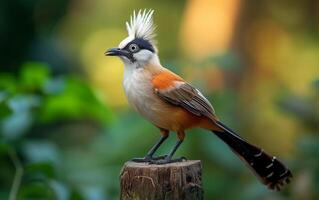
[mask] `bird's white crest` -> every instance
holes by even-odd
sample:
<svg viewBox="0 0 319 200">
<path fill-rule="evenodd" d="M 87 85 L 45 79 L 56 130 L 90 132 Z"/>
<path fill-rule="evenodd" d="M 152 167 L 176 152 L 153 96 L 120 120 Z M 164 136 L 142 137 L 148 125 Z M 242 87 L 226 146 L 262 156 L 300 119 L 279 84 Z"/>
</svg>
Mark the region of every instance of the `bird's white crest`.
<svg viewBox="0 0 319 200">
<path fill-rule="evenodd" d="M 142 10 L 139 10 L 137 14 L 135 13 L 137 12 L 133 11 L 133 15 L 131 15 L 130 20 L 130 22 L 126 22 L 127 32 L 128 30 L 129 37 L 134 38 L 142 38 L 147 40 L 153 43 L 155 42 L 154 37 L 155 39 L 155 27 L 153 23 L 153 16 L 154 10 L 151 9 L 147 11 L 146 9 Z"/>
</svg>

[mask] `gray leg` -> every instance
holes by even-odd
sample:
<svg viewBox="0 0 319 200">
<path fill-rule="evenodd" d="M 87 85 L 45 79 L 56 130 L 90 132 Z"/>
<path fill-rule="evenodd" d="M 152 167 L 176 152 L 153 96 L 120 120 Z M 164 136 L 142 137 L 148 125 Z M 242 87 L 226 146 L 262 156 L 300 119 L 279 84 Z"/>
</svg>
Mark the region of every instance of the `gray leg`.
<svg viewBox="0 0 319 200">
<path fill-rule="evenodd" d="M 161 159 L 166 157 L 167 156 L 162 156 L 155 158 L 153 158 L 153 156 L 156 151 L 168 137 L 168 135 L 163 135 L 165 136 L 162 136 L 158 142 L 151 148 L 144 158 L 133 158 L 132 161 L 137 162 L 149 162 L 153 160 L 156 160 Z"/>
</svg>

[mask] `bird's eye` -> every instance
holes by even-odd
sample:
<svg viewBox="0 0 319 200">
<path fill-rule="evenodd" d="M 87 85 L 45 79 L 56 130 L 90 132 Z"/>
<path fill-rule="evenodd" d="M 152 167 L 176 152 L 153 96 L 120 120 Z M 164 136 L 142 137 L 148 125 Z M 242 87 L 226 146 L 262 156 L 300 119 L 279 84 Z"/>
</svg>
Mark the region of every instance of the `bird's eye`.
<svg viewBox="0 0 319 200">
<path fill-rule="evenodd" d="M 129 50 L 132 52 L 137 52 L 139 49 L 138 45 L 134 44 L 132 44 L 129 46 Z"/>
</svg>

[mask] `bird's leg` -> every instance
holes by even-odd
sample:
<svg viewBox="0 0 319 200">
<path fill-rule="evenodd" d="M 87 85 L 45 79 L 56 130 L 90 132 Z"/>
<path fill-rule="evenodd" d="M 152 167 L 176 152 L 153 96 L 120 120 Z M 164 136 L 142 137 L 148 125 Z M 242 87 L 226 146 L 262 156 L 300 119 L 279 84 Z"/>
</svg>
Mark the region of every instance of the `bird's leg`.
<svg viewBox="0 0 319 200">
<path fill-rule="evenodd" d="M 151 148 L 144 158 L 133 158 L 132 161 L 137 162 L 149 162 L 153 160 L 157 160 L 165 158 L 167 156 L 161 156 L 154 158 L 153 156 L 156 151 L 161 145 L 168 137 L 169 133 L 167 130 L 161 129 L 161 132 L 162 136 L 158 142 Z"/>
<path fill-rule="evenodd" d="M 151 160 L 150 163 L 155 164 L 164 164 L 176 162 L 180 162 L 184 160 L 186 160 L 186 158 L 185 157 L 181 157 L 176 159 L 172 159 L 172 158 L 176 151 L 182 143 L 184 139 L 185 135 L 185 133 L 183 132 L 179 133 L 178 134 L 179 139 L 176 143 L 173 148 L 168 155 L 164 157 L 164 159 Z"/>
<path fill-rule="evenodd" d="M 180 145 L 183 141 L 184 140 L 178 140 L 173 148 L 167 156 L 164 156 L 164 159 L 154 159 L 149 162 L 152 164 L 165 164 L 169 163 L 180 162 L 184 160 L 186 160 L 186 158 L 185 157 L 181 157 L 176 159 L 172 159 L 173 156 Z"/>
<path fill-rule="evenodd" d="M 148 162 L 154 159 L 153 156 L 156 151 L 160 146 L 168 137 L 169 136 L 162 136 L 158 142 L 153 146 L 145 156 L 144 158 L 133 158 L 132 161 L 137 162 Z"/>
</svg>

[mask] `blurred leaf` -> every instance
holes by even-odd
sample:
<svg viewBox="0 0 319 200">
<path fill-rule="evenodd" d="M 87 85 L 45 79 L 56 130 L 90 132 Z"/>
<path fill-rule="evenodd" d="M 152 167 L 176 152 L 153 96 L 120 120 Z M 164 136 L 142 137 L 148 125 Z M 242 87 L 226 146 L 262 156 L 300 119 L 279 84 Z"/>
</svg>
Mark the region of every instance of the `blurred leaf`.
<svg viewBox="0 0 319 200">
<path fill-rule="evenodd" d="M 283 100 L 279 101 L 279 105 L 284 109 L 289 112 L 293 114 L 301 121 L 310 127 L 319 128 L 319 114 L 316 109 L 315 104 L 313 101 L 298 97 L 289 95 L 291 96 L 288 97 Z"/>
<path fill-rule="evenodd" d="M 244 191 L 239 195 L 243 198 L 240 199 L 247 200 L 251 200 L 262 199 L 266 199 L 264 198 L 268 196 L 267 195 L 271 194 L 271 192 L 265 189 L 263 185 L 256 181 L 254 184 L 246 185 L 247 186 L 240 191 Z"/>
<path fill-rule="evenodd" d="M 3 189 L 0 189 L 0 199 L 8 199 L 9 197 L 9 195 L 7 191 Z"/>
<path fill-rule="evenodd" d="M 16 139 L 20 137 L 30 128 L 33 121 L 32 117 L 30 112 L 26 111 L 27 112 L 15 113 L 4 119 L 1 123 L 1 127 L 2 135 L 7 139 L 11 140 Z"/>
<path fill-rule="evenodd" d="M 23 152 L 26 156 L 30 162 L 36 162 L 34 163 L 41 162 L 48 162 L 54 164 L 54 166 L 58 166 L 61 162 L 60 161 L 60 154 L 57 147 L 54 143 L 45 140 L 41 140 L 33 141 L 29 140 L 29 141 L 24 142 L 22 146 Z"/>
<path fill-rule="evenodd" d="M 45 83 L 44 88 L 43 88 L 45 93 L 48 94 L 58 94 L 62 92 L 63 92 L 65 85 L 65 78 L 61 77 L 57 77 L 59 78 L 53 78 L 49 80 Z"/>
<path fill-rule="evenodd" d="M 217 64 L 219 66 L 224 69 L 231 70 L 239 70 L 240 65 L 240 61 L 238 56 L 235 54 L 231 52 L 229 52 L 222 54 L 213 56 L 209 61 L 210 61 Z"/>
<path fill-rule="evenodd" d="M 35 107 L 39 107 L 41 104 L 41 98 L 37 95 L 27 95 L 19 94 L 21 95 L 17 95 L 9 99 L 8 104 L 10 108 L 13 112 L 30 111 L 31 109 Z"/>
<path fill-rule="evenodd" d="M 14 75 L 3 73 L 1 74 L 0 75 L 0 90 L 9 92 L 10 93 L 15 93 L 17 89 L 17 85 L 16 84 L 17 80 L 12 76 Z"/>
<path fill-rule="evenodd" d="M 319 156 L 319 137 L 315 135 L 316 136 L 311 136 L 305 137 L 299 140 L 297 144 L 299 146 L 297 146 L 301 154 L 309 156 L 308 157 L 307 162 L 315 162 L 312 164 L 316 164 L 319 167 L 318 159 L 317 159 Z"/>
<path fill-rule="evenodd" d="M 317 81 L 316 79 L 313 83 L 314 87 L 319 91 L 319 78 Z"/>
<path fill-rule="evenodd" d="M 5 143 L 1 140 L 0 141 L 0 156 L 8 153 L 9 148 L 10 150 L 10 145 Z"/>
<path fill-rule="evenodd" d="M 0 119 L 5 117 L 9 115 L 10 113 L 11 115 L 11 111 L 8 105 L 6 100 L 8 95 L 7 94 L 6 92 L 0 91 Z"/>
<path fill-rule="evenodd" d="M 0 123 L 3 137 L 4 135 L 8 140 L 15 139 L 16 139 L 26 132 L 28 128 L 30 128 L 32 124 L 33 120 L 32 110 L 34 107 L 38 107 L 40 105 L 41 101 L 39 97 L 34 95 L 17 95 L 8 100 L 8 106 L 12 112 L 12 113 L 5 118 Z"/>
<path fill-rule="evenodd" d="M 68 200 L 70 195 L 69 193 L 70 193 L 69 189 L 66 185 L 65 183 L 59 182 L 55 180 L 51 180 L 49 183 L 52 189 L 55 191 L 56 197 L 57 200 Z"/>
<path fill-rule="evenodd" d="M 59 119 L 77 119 L 90 118 L 106 122 L 111 119 L 111 113 L 106 106 L 101 103 L 97 98 L 90 87 L 82 81 L 78 79 L 74 78 L 70 78 L 65 80 L 63 88 L 65 89 L 60 93 L 55 95 L 51 95 L 46 98 L 44 106 L 42 110 L 41 119 L 45 121 L 51 121 Z"/>
<path fill-rule="evenodd" d="M 52 189 L 44 182 L 33 182 L 22 186 L 20 191 L 18 197 L 19 200 L 24 200 L 28 199 L 37 200 L 44 200 L 42 199 L 49 200 L 56 200 L 55 195 Z"/>
<path fill-rule="evenodd" d="M 39 174 L 44 175 L 45 178 L 54 178 L 55 176 L 55 170 L 53 164 L 49 162 L 38 162 L 34 163 L 31 163 L 25 166 L 25 172 L 30 175 L 31 174 Z"/>
<path fill-rule="evenodd" d="M 222 168 L 228 169 L 239 172 L 243 167 L 243 166 L 241 162 L 234 154 L 229 147 L 222 142 L 218 139 L 216 138 L 212 138 L 216 136 L 214 136 L 206 134 L 207 135 L 204 135 L 202 143 L 204 144 L 203 146 L 205 151 L 212 157 L 212 159 L 222 166 Z"/>
<path fill-rule="evenodd" d="M 25 64 L 24 64 L 20 73 L 20 79 L 21 83 L 20 84 L 24 87 L 30 90 L 32 90 L 41 89 L 42 87 L 48 79 L 49 77 L 49 72 L 47 64 L 34 62 L 30 62 Z"/>
<path fill-rule="evenodd" d="M 70 196 L 69 200 L 85 200 L 85 198 L 81 195 L 79 191 L 75 190 L 73 190 Z"/>
<path fill-rule="evenodd" d="M 81 190 L 85 191 L 84 192 L 84 196 L 85 194 L 86 199 L 90 199 L 101 200 L 108 199 L 105 197 L 104 190 L 101 186 L 97 186 L 91 185 L 89 186 L 87 186 Z"/>
</svg>

